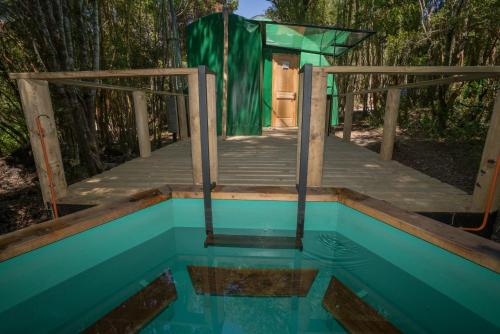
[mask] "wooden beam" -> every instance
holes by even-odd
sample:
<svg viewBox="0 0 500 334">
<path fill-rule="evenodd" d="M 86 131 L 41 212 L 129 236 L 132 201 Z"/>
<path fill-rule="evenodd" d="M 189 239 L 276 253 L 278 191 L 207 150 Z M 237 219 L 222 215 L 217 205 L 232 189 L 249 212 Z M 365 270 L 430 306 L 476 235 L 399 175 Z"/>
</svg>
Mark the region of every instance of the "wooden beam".
<svg viewBox="0 0 500 334">
<path fill-rule="evenodd" d="M 189 94 L 189 109 L 191 136 L 191 148 L 193 172 L 193 183 L 201 186 L 202 182 L 201 148 L 200 133 L 199 98 L 198 74 L 192 74 L 188 76 Z M 210 72 L 207 76 L 207 103 L 209 134 L 210 173 L 212 183 L 218 181 L 217 141 L 216 100 L 215 75 Z"/>
<path fill-rule="evenodd" d="M 401 333 L 396 327 L 389 322 L 370 305 L 335 277 L 332 277 L 323 299 L 323 305 L 348 332 L 352 334 L 360 334 L 364 333 L 379 334 Z"/>
<path fill-rule="evenodd" d="M 228 35 L 229 15 L 227 5 L 224 5 L 223 12 L 224 35 L 223 46 L 223 79 L 222 115 L 221 119 L 222 131 L 222 138 L 225 139 L 227 135 L 227 108 L 228 86 Z"/>
<path fill-rule="evenodd" d="M 353 116 L 354 100 L 354 96 L 352 93 L 348 93 L 347 95 L 346 93 L 346 99 L 344 111 L 344 116 L 343 135 L 342 139 L 347 142 L 350 142 L 351 138 L 352 124 Z"/>
<path fill-rule="evenodd" d="M 210 171 L 211 181 L 217 183 L 218 181 L 218 160 L 217 137 L 217 125 L 216 102 L 216 75 L 210 72 L 207 76 L 207 102 L 208 120 L 209 144 L 210 166 Z"/>
<path fill-rule="evenodd" d="M 318 72 L 340 74 L 379 74 L 402 75 L 427 75 L 460 74 L 476 74 L 480 73 L 485 74 L 500 74 L 500 66 L 329 66 L 325 67 L 314 67 L 314 71 Z"/>
<path fill-rule="evenodd" d="M 133 95 L 136 126 L 136 128 L 139 144 L 140 158 L 147 158 L 151 156 L 151 146 L 149 133 L 149 129 L 147 107 L 145 93 L 142 91 L 135 91 L 131 94 Z"/>
<path fill-rule="evenodd" d="M 297 201 L 297 190 L 295 186 L 237 186 L 217 185 L 212 191 L 212 199 L 252 200 L 267 201 L 273 200 L 278 201 Z M 326 202 L 339 200 L 337 188 L 322 187 L 320 188 L 308 188 L 306 198 L 308 202 Z M 173 198 L 203 198 L 202 190 L 200 186 L 192 185 L 177 185 L 170 186 Z"/>
<path fill-rule="evenodd" d="M 177 114 L 178 118 L 178 138 L 182 140 L 187 139 L 188 137 L 188 121 L 185 97 L 182 95 L 180 95 L 176 97 Z"/>
<path fill-rule="evenodd" d="M 336 96 L 344 96 L 348 94 L 362 95 L 365 94 L 379 92 L 383 92 L 388 90 L 392 88 L 403 89 L 419 88 L 437 85 L 442 85 L 457 82 L 469 81 L 487 78 L 498 78 L 499 74 L 470 74 L 466 75 L 456 75 L 449 77 L 437 79 L 419 81 L 407 84 L 375 88 L 351 92 L 347 93 L 339 94 Z"/>
<path fill-rule="evenodd" d="M 191 149 L 193 180 L 194 184 L 198 185 L 202 185 L 202 175 L 201 156 L 200 133 L 199 106 L 198 73 L 188 75 L 189 103 L 189 115 L 190 127 Z"/>
<path fill-rule="evenodd" d="M 116 307 L 82 332 L 83 334 L 118 333 L 137 333 L 162 312 L 172 303 L 177 299 L 177 293 L 173 277 L 170 272 L 165 272 L 142 289 Z"/>
<path fill-rule="evenodd" d="M 80 79 L 89 78 L 87 79 L 104 78 L 131 77 L 146 77 L 159 76 L 182 75 L 187 75 L 197 73 L 197 68 L 154 68 L 152 69 L 139 69 L 117 70 L 89 71 L 79 71 L 57 72 L 36 72 L 14 73 L 9 74 L 9 79 L 33 79 L 42 80 L 65 79 Z"/>
<path fill-rule="evenodd" d="M 14 257 L 34 250 L 63 239 L 99 226 L 142 209 L 170 199 L 171 197 L 171 191 L 167 186 L 160 189 L 153 189 L 141 192 L 120 200 L 116 200 L 111 203 L 99 205 L 67 215 L 56 220 L 47 221 L 39 224 L 35 224 L 25 228 L 6 234 L 0 236 L 0 262 L 5 261 Z"/>
<path fill-rule="evenodd" d="M 400 94 L 401 91 L 398 89 L 390 89 L 387 94 L 384 118 L 383 134 L 383 138 L 380 151 L 380 158 L 383 160 L 390 160 L 392 159 L 394 143 L 396 135 L 396 131 L 398 114 L 399 110 Z"/>
<path fill-rule="evenodd" d="M 500 90 L 496 92 L 496 97 L 486 139 L 484 146 L 480 165 L 476 180 L 475 186 L 472 199 L 474 208 L 479 211 L 484 211 L 486 204 L 489 188 L 494 175 L 496 161 L 500 152 Z M 497 181 L 496 190 L 496 198 L 490 212 L 493 212 L 500 207 L 500 181 Z"/>
<path fill-rule="evenodd" d="M 205 241 L 205 246 L 230 247 L 255 248 L 280 249 L 302 249 L 303 247 L 302 240 L 294 237 L 274 236 L 243 235 L 216 234 L 208 235 Z"/>
<path fill-rule="evenodd" d="M 345 188 L 339 190 L 339 195 L 341 203 L 372 217 L 384 223 L 464 258 L 489 269 L 500 274 L 500 244 L 491 240 L 473 234 L 418 214 L 401 209 L 385 201 L 372 198 L 363 194 Z"/>
<path fill-rule="evenodd" d="M 206 294 L 222 296 L 278 297 L 301 296 L 303 297 L 307 295 L 318 273 L 318 269 L 299 269 L 277 268 L 273 269 L 251 268 L 234 268 L 203 266 L 188 265 L 187 269 L 194 289 L 196 294 Z"/>
<path fill-rule="evenodd" d="M 48 170 L 46 163 L 46 159 L 51 172 L 52 185 L 57 198 L 65 196 L 67 191 L 67 187 L 60 148 L 49 89 L 47 81 L 19 79 L 17 82 L 24 114 L 29 134 L 32 149 L 43 198 L 45 204 L 51 202 L 51 186 L 49 181 Z M 42 135 L 38 130 L 37 124 L 36 124 L 38 118 L 43 131 Z M 44 153 L 41 140 L 43 140 L 46 149 Z"/>
<path fill-rule="evenodd" d="M 312 85 L 311 113 L 310 124 L 309 149 L 307 187 L 317 187 L 321 186 L 323 171 L 325 132 L 326 113 L 325 113 L 327 101 L 327 74 L 320 72 L 313 72 Z M 297 151 L 297 168 L 296 173 L 298 182 L 300 167 L 300 149 L 301 117 L 299 117 L 299 127 Z M 303 74 L 301 73 L 299 77 L 300 85 L 300 96 L 299 101 L 302 101 L 303 87 Z M 299 105 L 299 115 L 301 114 L 302 108 L 301 102 Z"/>
<path fill-rule="evenodd" d="M 161 95 L 185 96 L 186 94 L 170 92 L 166 91 L 156 91 L 146 88 L 133 87 L 114 85 L 91 82 L 78 80 L 64 79 L 56 79 L 52 80 L 48 80 L 52 83 L 60 85 L 64 85 L 82 87 L 90 88 L 95 89 L 95 88 L 111 90 L 132 92 L 137 91 L 143 91 L 147 93 Z"/>
</svg>

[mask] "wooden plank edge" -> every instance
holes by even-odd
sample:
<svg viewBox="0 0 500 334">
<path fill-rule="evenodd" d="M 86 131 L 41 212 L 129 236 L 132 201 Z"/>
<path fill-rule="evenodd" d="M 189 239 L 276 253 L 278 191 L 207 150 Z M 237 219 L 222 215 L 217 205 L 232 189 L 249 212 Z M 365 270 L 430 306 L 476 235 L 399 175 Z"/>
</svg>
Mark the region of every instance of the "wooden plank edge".
<svg viewBox="0 0 500 334">
<path fill-rule="evenodd" d="M 237 235 L 221 234 L 215 234 L 213 235 L 208 235 L 205 240 L 204 244 L 205 248 L 210 246 L 223 247 L 257 248 L 280 249 L 296 249 L 303 250 L 303 244 L 301 239 L 296 237 L 274 236 Z"/>
<path fill-rule="evenodd" d="M 474 235 L 444 224 L 427 217 L 400 209 L 384 201 L 378 200 L 345 188 L 325 187 L 308 189 L 308 201 L 333 202 L 339 202 L 396 228 L 469 260 L 500 274 L 500 246 L 492 241 Z M 60 218 L 57 222 L 51 221 L 35 225 L 4 235 L 0 237 L 0 262 L 78 233 L 171 198 L 203 198 L 201 186 L 189 185 L 171 185 L 162 188 L 149 190 L 141 192 L 119 201 L 94 207 Z M 296 187 L 274 186 L 219 186 L 214 189 L 212 198 L 217 199 L 250 200 L 274 200 L 297 201 Z M 53 230 L 54 225 L 60 229 Z M 111 213 L 105 212 L 114 209 Z"/>
<path fill-rule="evenodd" d="M 217 185 L 212 192 L 212 199 L 250 200 L 268 200 L 291 201 L 297 201 L 297 191 L 295 187 L 287 186 L 235 186 Z M 339 200 L 338 189 L 331 187 L 325 187 L 321 188 L 308 188 L 307 201 L 316 202 L 335 202 Z M 203 194 L 201 186 L 189 185 L 169 185 L 172 190 L 172 198 L 203 198 Z"/>
<path fill-rule="evenodd" d="M 135 194 L 128 198 L 82 210 L 55 220 L 52 220 L 38 224 L 0 236 L 0 263 L 12 258 L 90 229 L 107 223 L 124 216 L 167 200 L 171 199 L 171 190 L 167 187 L 159 189 L 153 189 Z"/>
<path fill-rule="evenodd" d="M 500 66 L 328 66 L 320 67 L 314 66 L 312 71 L 319 72 L 342 74 L 377 74 L 404 75 L 404 74 L 411 75 L 439 75 L 476 74 L 491 74 L 492 76 L 495 74 L 500 73 Z"/>
<path fill-rule="evenodd" d="M 375 199 L 351 190 L 345 188 L 340 189 L 339 198 L 341 203 L 376 219 L 384 223 L 439 247 L 500 274 L 500 244 L 476 235 L 469 233 L 457 228 L 437 221 L 427 217 L 398 208 L 387 202 Z"/>
<path fill-rule="evenodd" d="M 193 288 L 196 294 L 207 294 L 217 296 L 258 297 L 289 297 L 294 296 L 305 297 L 309 292 L 319 272 L 319 269 L 313 268 L 303 268 L 299 269 L 285 268 L 232 268 L 228 267 L 188 265 L 187 270 L 189 274 Z M 291 284 L 283 286 L 284 280 Z"/>
<path fill-rule="evenodd" d="M 82 332 L 87 334 L 94 333 L 112 333 L 116 332 L 129 333 L 137 333 L 174 302 L 177 298 L 177 293 L 174 281 L 170 273 L 163 273 L 149 284 L 106 314 Z"/>
<path fill-rule="evenodd" d="M 193 74 L 197 73 L 198 68 L 150 68 L 146 69 L 111 70 L 91 71 L 77 71 L 55 72 L 31 72 L 9 73 L 9 79 L 27 79 L 42 80 L 65 79 L 80 79 L 103 78 L 126 77 L 157 76 L 182 75 Z"/>
<path fill-rule="evenodd" d="M 336 277 L 332 277 L 323 298 L 323 307 L 350 333 L 367 333 L 378 334 L 392 333 L 396 334 L 401 332 L 381 315 L 371 306 L 359 297 Z"/>
</svg>

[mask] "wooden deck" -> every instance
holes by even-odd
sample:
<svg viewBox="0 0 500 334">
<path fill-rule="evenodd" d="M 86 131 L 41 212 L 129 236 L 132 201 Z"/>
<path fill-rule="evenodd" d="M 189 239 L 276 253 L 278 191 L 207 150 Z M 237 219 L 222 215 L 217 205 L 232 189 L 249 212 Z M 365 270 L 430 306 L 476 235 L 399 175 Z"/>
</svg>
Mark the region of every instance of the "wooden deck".
<svg viewBox="0 0 500 334">
<path fill-rule="evenodd" d="M 326 141 L 323 185 L 349 188 L 378 199 L 384 200 L 406 210 L 420 212 L 469 212 L 472 197 L 463 191 L 394 161 L 380 161 L 379 155 L 365 148 L 345 142 L 336 137 L 327 137 Z M 108 202 L 130 195 L 136 192 L 169 184 L 192 184 L 191 150 L 189 141 L 181 141 L 152 152 L 151 157 L 145 159 L 137 158 L 93 177 L 69 186 L 67 196 L 61 199 L 59 203 L 74 204 L 96 204 Z M 265 131 L 264 136 L 230 137 L 225 141 L 219 140 L 219 184 L 230 185 L 295 185 L 297 131 L 286 131 Z"/>
</svg>

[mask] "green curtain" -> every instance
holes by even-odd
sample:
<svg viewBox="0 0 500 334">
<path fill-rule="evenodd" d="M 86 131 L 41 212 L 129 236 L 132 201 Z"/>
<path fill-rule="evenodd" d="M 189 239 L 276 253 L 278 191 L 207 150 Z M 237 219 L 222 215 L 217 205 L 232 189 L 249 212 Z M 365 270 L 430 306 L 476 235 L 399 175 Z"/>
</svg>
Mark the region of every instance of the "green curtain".
<svg viewBox="0 0 500 334">
<path fill-rule="evenodd" d="M 227 135 L 261 135 L 262 121 L 260 91 L 260 65 L 262 50 L 260 25 L 237 15 L 229 14 L 228 82 L 227 115 Z M 216 13 L 201 18 L 188 26 L 187 31 L 188 66 L 193 67 L 204 65 L 208 66 L 216 75 L 217 103 L 217 132 L 221 134 L 223 55 L 223 13 Z"/>
</svg>

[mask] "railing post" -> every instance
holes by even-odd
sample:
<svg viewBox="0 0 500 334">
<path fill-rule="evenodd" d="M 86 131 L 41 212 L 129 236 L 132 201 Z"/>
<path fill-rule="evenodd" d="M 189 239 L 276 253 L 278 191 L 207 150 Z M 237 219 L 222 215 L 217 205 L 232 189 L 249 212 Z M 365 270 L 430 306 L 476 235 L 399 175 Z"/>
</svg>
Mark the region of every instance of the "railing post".
<svg viewBox="0 0 500 334">
<path fill-rule="evenodd" d="M 392 159 L 394 144 L 396 133 L 397 121 L 399 108 L 400 98 L 400 89 L 390 88 L 388 91 L 386 101 L 383 130 L 383 138 L 380 151 L 380 158 L 383 160 L 390 160 Z"/>
<path fill-rule="evenodd" d="M 207 73 L 207 101 L 208 123 L 209 149 L 210 165 L 211 181 L 217 183 L 218 181 L 218 160 L 217 137 L 217 125 L 216 102 L 216 77 L 214 73 Z"/>
<path fill-rule="evenodd" d="M 191 137 L 191 151 L 192 157 L 193 179 L 194 184 L 200 185 L 203 184 L 201 153 L 202 153 L 200 131 L 200 117 L 199 82 L 198 73 L 188 74 L 189 96 L 189 114 Z M 206 77 L 208 124 L 209 128 L 208 132 L 209 138 L 210 170 L 211 181 L 218 182 L 217 144 L 216 121 L 216 101 L 215 74 L 207 73 Z"/>
<path fill-rule="evenodd" d="M 310 124 L 308 156 L 308 171 L 307 186 L 312 187 L 316 187 L 321 186 L 323 171 L 326 115 L 325 111 L 327 102 L 327 74 L 321 71 L 316 71 L 312 70 L 312 88 L 311 107 Z M 297 153 L 297 182 L 299 181 L 300 161 L 302 120 L 299 116 L 299 127 Z M 304 87 L 300 86 L 299 109 L 299 115 L 302 115 L 302 105 L 303 91 Z M 302 72 L 299 77 L 301 86 L 304 82 Z"/>
<path fill-rule="evenodd" d="M 473 205 L 475 210 L 480 211 L 486 210 L 485 209 L 490 184 L 494 176 L 496 160 L 500 151 L 500 90 L 497 91 L 488 131 L 484 146 L 481 160 L 472 197 Z M 493 212 L 500 207 L 500 182 L 497 180 L 496 191 L 496 200 L 495 200 L 491 211 Z"/>
<path fill-rule="evenodd" d="M 197 73 L 193 74 L 188 74 L 189 103 L 190 133 L 191 143 L 192 167 L 193 173 L 193 181 L 197 186 L 202 184 L 201 155 L 200 134 L 199 105 L 199 98 L 198 75 Z"/>
<path fill-rule="evenodd" d="M 132 92 L 133 99 L 134 103 L 134 109 L 136 125 L 136 130 L 138 138 L 139 146 L 140 158 L 147 158 L 151 156 L 151 146 L 149 132 L 148 117 L 146 99 L 144 91 L 138 90 Z"/>
<path fill-rule="evenodd" d="M 51 199 L 51 187 L 45 162 L 45 154 L 52 174 L 52 184 L 57 198 L 65 196 L 67 191 L 67 187 L 60 148 L 48 84 L 48 81 L 25 79 L 18 79 L 17 82 L 29 135 L 37 172 L 45 206 Z M 36 125 L 38 119 L 44 133 L 39 132 Z M 42 146 L 43 139 L 45 146 L 45 153 Z"/>
<path fill-rule="evenodd" d="M 343 134 L 343 138 L 342 136 L 343 141 L 350 142 L 351 138 L 352 124 L 353 117 L 354 99 L 354 94 L 352 93 L 347 93 L 345 97 L 346 97 L 346 99 L 344 111 L 344 119 Z"/>
</svg>

